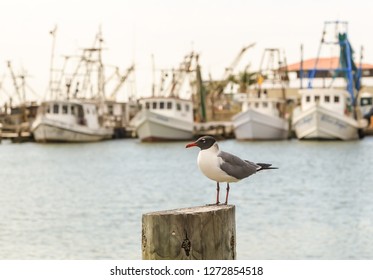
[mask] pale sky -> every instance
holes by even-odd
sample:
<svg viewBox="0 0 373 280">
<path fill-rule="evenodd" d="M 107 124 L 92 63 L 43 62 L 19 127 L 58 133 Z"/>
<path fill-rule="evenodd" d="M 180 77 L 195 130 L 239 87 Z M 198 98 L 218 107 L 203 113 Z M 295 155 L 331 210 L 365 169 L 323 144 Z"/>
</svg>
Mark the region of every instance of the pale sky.
<svg viewBox="0 0 373 280">
<path fill-rule="evenodd" d="M 364 46 L 364 62 L 373 64 L 373 1 L 323 0 L 304 1 L 296 0 L 136 0 L 0 0 L 0 79 L 4 79 L 8 73 L 6 61 L 11 60 L 16 73 L 25 68 L 29 76 L 28 84 L 43 97 L 48 85 L 51 48 L 52 41 L 49 32 L 56 24 L 58 28 L 56 38 L 56 63 L 65 54 L 76 54 L 80 48 L 91 46 L 95 35 L 101 24 L 105 50 L 102 57 L 106 63 L 117 65 L 124 71 L 134 60 L 136 64 L 136 78 L 138 95 L 148 95 L 151 90 L 151 55 L 154 53 L 156 68 L 167 68 L 176 67 L 184 56 L 193 49 L 200 54 L 200 60 L 204 78 L 208 80 L 208 72 L 215 78 L 222 77 L 225 67 L 229 66 L 242 47 L 254 42 L 256 46 L 245 53 L 241 60 L 243 64 L 251 63 L 251 70 L 257 70 L 264 48 L 284 48 L 289 65 L 300 60 L 300 45 L 304 44 L 304 59 L 316 57 L 324 21 L 329 20 L 345 20 L 349 22 L 349 35 L 353 48 L 357 51 L 356 58 L 359 58 L 360 47 Z"/>
</svg>

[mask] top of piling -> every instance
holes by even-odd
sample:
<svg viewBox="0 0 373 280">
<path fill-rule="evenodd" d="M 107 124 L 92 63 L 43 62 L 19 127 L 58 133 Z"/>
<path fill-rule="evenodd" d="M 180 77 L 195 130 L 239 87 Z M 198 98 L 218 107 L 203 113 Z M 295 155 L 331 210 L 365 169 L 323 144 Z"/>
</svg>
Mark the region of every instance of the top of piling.
<svg viewBox="0 0 373 280">
<path fill-rule="evenodd" d="M 176 214 L 174 215 L 181 214 L 191 214 L 204 212 L 208 212 L 212 211 L 212 212 L 220 210 L 227 210 L 233 208 L 235 208 L 235 205 L 230 205 L 221 204 L 217 205 L 210 205 L 198 206 L 183 208 L 168 210 L 157 211 L 153 212 L 143 214 L 145 215 L 171 215 Z"/>
</svg>

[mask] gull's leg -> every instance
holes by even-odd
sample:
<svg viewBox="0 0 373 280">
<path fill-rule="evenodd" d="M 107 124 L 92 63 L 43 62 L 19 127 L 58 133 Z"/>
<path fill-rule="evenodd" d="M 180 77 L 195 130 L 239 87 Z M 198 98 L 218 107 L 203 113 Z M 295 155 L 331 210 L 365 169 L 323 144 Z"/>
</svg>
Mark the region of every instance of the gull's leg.
<svg viewBox="0 0 373 280">
<path fill-rule="evenodd" d="M 217 182 L 217 186 L 216 191 L 217 189 L 216 205 L 220 204 L 219 198 L 220 194 L 220 189 L 219 182 Z"/>
<path fill-rule="evenodd" d="M 227 181 L 226 195 L 225 203 L 223 204 L 227 205 L 228 203 L 228 199 L 230 187 L 228 182 Z"/>
<path fill-rule="evenodd" d="M 216 203 L 210 204 L 206 204 L 209 206 L 218 205 L 220 204 L 219 200 L 220 188 L 219 182 L 217 182 L 216 192 L 217 190 L 216 197 Z"/>
</svg>

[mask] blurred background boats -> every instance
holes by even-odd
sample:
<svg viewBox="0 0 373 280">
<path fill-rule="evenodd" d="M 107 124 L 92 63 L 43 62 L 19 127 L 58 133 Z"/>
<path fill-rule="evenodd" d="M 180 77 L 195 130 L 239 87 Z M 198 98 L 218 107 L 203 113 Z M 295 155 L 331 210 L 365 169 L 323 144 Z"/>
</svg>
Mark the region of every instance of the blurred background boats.
<svg viewBox="0 0 373 280">
<path fill-rule="evenodd" d="M 2 137 L 12 139 L 19 142 L 27 140 L 48 141 L 40 138 L 43 133 L 36 132 L 36 127 L 40 127 L 40 121 L 45 120 L 53 115 L 54 122 L 58 120 L 67 127 L 73 124 L 85 129 L 83 123 L 76 118 L 67 120 L 64 108 L 68 108 L 68 114 L 73 114 L 71 102 L 89 104 L 95 104 L 98 127 L 111 131 L 111 137 L 97 137 L 101 139 L 138 137 L 140 141 L 177 140 L 191 139 L 207 134 L 220 138 L 235 138 L 239 140 L 257 140 L 286 139 L 290 137 L 346 140 L 359 138 L 371 132 L 372 102 L 372 89 L 365 81 L 373 78 L 373 65 L 362 63 L 362 53 L 359 64 L 355 62 L 351 45 L 347 36 L 347 21 L 325 22 L 322 43 L 316 58 L 303 60 L 303 46 L 300 50 L 301 62 L 288 65 L 284 50 L 277 48 L 264 48 L 259 70 L 254 71 L 251 66 L 251 60 L 244 57 L 256 43 L 248 44 L 239 50 L 232 61 L 224 70 L 220 79 L 213 80 L 211 76 L 203 77 L 200 54 L 193 50 L 188 53 L 177 67 L 156 69 L 153 55 L 153 86 L 146 92 L 137 93 L 135 82 L 135 62 L 131 63 L 124 71 L 117 66 L 106 64 L 103 59 L 104 41 L 100 28 L 91 47 L 81 49 L 78 55 L 63 55 L 60 67 L 56 67 L 55 43 L 57 26 L 50 32 L 52 40 L 50 68 L 50 80 L 47 91 L 42 98 L 32 98 L 25 93 L 32 90 L 26 82 L 27 74 L 23 69 L 18 77 L 13 70 L 12 64 L 8 62 L 9 79 L 13 87 L 11 95 L 6 91 L 2 80 L 1 90 L 6 93 L 8 100 L 0 111 L 0 121 L 2 125 Z M 321 47 L 327 40 L 331 30 L 333 39 L 340 37 L 334 44 L 338 46 L 337 56 L 332 52 L 330 57 L 321 56 Z M 37 118 L 37 110 L 42 101 L 59 103 L 60 108 L 58 113 L 41 109 Z M 329 127 L 316 128 L 323 121 L 328 120 Z M 344 134 L 339 131 L 343 127 L 350 127 L 351 132 Z M 69 141 L 64 138 L 59 139 L 54 135 L 54 141 Z M 32 124 L 36 118 L 39 120 L 31 130 Z M 343 90 L 347 90 L 349 95 L 344 95 Z M 331 29 L 326 26 L 333 25 L 337 26 Z M 333 122 L 335 129 L 330 128 Z M 304 87 L 306 81 L 308 86 Z"/>
</svg>

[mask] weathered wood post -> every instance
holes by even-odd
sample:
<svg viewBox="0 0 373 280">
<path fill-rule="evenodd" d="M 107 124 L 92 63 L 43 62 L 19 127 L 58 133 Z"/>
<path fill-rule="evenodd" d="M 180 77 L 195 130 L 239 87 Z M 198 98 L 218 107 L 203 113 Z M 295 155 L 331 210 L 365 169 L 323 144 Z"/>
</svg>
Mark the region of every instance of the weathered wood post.
<svg viewBox="0 0 373 280">
<path fill-rule="evenodd" d="M 235 209 L 235 205 L 214 205 L 162 211 L 143 214 L 142 219 L 142 259 L 147 260 L 229 260 L 236 259 L 236 240 Z"/>
</svg>

